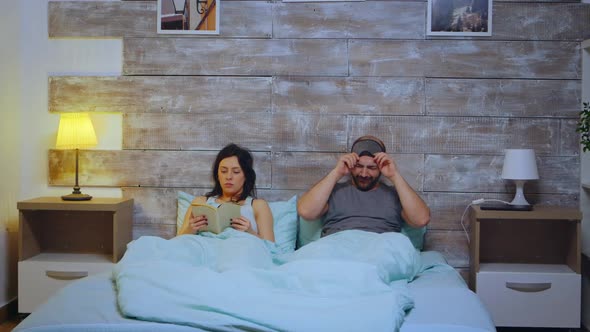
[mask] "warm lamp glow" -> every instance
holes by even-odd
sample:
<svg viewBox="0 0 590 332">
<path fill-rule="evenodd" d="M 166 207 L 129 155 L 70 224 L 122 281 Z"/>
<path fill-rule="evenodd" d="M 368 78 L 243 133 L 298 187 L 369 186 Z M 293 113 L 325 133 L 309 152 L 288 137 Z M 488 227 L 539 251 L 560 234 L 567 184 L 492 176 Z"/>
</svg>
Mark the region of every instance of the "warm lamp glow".
<svg viewBox="0 0 590 332">
<path fill-rule="evenodd" d="M 90 117 L 88 113 L 65 113 L 60 115 L 60 120 L 56 144 L 56 148 L 61 149 L 71 149 L 90 148 L 97 145 L 97 140 L 93 126 Z"/>
<path fill-rule="evenodd" d="M 75 170 L 75 184 L 72 194 L 68 195 L 62 196 L 62 200 L 72 200 L 77 201 L 90 200 L 92 196 L 81 193 L 78 183 L 78 171 L 79 159 L 78 157 L 80 148 L 88 148 L 96 146 L 97 140 L 93 126 L 90 117 L 88 113 L 65 113 L 60 115 L 60 120 L 56 144 L 56 148 L 61 149 L 76 149 Z"/>
</svg>

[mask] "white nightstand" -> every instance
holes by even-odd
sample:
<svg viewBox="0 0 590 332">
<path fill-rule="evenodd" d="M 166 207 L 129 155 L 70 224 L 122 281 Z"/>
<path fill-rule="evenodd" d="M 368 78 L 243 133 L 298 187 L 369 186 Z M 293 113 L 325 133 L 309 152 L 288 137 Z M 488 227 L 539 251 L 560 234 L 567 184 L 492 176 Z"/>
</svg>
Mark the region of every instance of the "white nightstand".
<svg viewBox="0 0 590 332">
<path fill-rule="evenodd" d="M 478 205 L 471 208 L 470 265 L 470 286 L 478 295 L 491 313 L 496 326 L 531 327 L 561 327 L 576 328 L 580 327 L 581 305 L 581 247 L 580 232 L 581 211 L 575 209 L 544 207 L 535 207 L 533 211 L 505 211 L 481 210 Z"/>
<path fill-rule="evenodd" d="M 19 232 L 18 293 L 18 312 L 23 313 L 30 313 L 58 290 L 72 281 L 93 274 L 110 270 L 123 255 L 127 245 L 131 240 L 133 200 L 120 198 L 94 198 L 89 201 L 64 201 L 57 197 L 42 197 L 16 203 L 20 213 Z"/>
</svg>

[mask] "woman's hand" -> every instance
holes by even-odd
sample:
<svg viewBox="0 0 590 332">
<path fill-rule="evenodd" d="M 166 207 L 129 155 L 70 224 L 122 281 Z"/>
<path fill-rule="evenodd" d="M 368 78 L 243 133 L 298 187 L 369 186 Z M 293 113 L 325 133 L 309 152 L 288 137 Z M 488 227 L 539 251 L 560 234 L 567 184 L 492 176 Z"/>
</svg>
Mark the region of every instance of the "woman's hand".
<svg viewBox="0 0 590 332">
<path fill-rule="evenodd" d="M 202 215 L 197 216 L 193 216 L 191 212 L 191 215 L 188 221 L 188 229 L 192 232 L 190 233 L 194 234 L 200 230 L 205 228 L 208 224 L 208 220 L 207 220 L 206 216 Z"/>
<path fill-rule="evenodd" d="M 239 231 L 250 232 L 248 233 L 254 234 L 252 227 L 251 229 L 251 224 L 250 220 L 249 220 L 243 216 L 241 216 L 237 218 L 233 218 L 231 221 L 231 227 Z"/>
</svg>

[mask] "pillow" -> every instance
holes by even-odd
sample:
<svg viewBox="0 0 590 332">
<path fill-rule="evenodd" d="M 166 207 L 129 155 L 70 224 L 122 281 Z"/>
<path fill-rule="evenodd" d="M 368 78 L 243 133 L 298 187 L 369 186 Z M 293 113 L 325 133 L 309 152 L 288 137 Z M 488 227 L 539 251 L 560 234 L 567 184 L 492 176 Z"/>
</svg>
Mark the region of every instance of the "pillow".
<svg viewBox="0 0 590 332">
<path fill-rule="evenodd" d="M 415 228 L 410 226 L 406 223 L 404 222 L 402 226 L 401 233 L 407 236 L 410 240 L 415 248 L 419 250 L 423 250 L 424 242 L 424 238 L 426 231 L 426 227 Z"/>
<path fill-rule="evenodd" d="M 270 202 L 268 203 L 272 213 L 274 221 L 273 227 L 275 238 L 275 243 L 281 252 L 289 252 L 294 250 L 295 248 L 297 236 L 297 221 L 296 200 L 296 196 L 293 197 L 287 201 L 282 201 Z M 177 230 L 182 226 L 186 212 L 195 196 L 179 190 L 177 197 Z"/>
<path fill-rule="evenodd" d="M 195 196 L 185 192 L 179 191 L 177 197 L 177 230 L 179 230 L 182 226 L 186 212 L 189 207 Z"/>
<path fill-rule="evenodd" d="M 274 222 L 273 227 L 275 238 L 275 243 L 282 252 L 290 252 L 295 250 L 297 237 L 297 223 L 298 219 L 296 207 L 296 201 L 297 197 L 295 195 L 287 201 L 268 202 L 269 206 L 273 215 Z"/>
<path fill-rule="evenodd" d="M 297 248 L 300 248 L 320 238 L 322 226 L 323 224 L 321 219 L 313 220 L 307 220 L 303 218 L 299 217 L 299 221 L 298 222 L 299 226 L 299 230 L 297 240 Z"/>
</svg>

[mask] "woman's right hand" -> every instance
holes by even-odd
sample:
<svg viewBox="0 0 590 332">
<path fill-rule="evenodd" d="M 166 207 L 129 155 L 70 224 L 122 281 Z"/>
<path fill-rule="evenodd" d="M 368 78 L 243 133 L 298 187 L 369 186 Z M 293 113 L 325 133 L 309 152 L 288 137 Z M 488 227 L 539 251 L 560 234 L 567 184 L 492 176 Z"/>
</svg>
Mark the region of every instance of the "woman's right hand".
<svg viewBox="0 0 590 332">
<path fill-rule="evenodd" d="M 190 231 L 190 233 L 194 234 L 200 230 L 204 229 L 208 225 L 208 221 L 206 217 L 207 216 L 201 215 L 197 216 L 193 216 L 191 212 L 191 215 L 188 221 L 188 228 Z"/>
</svg>

